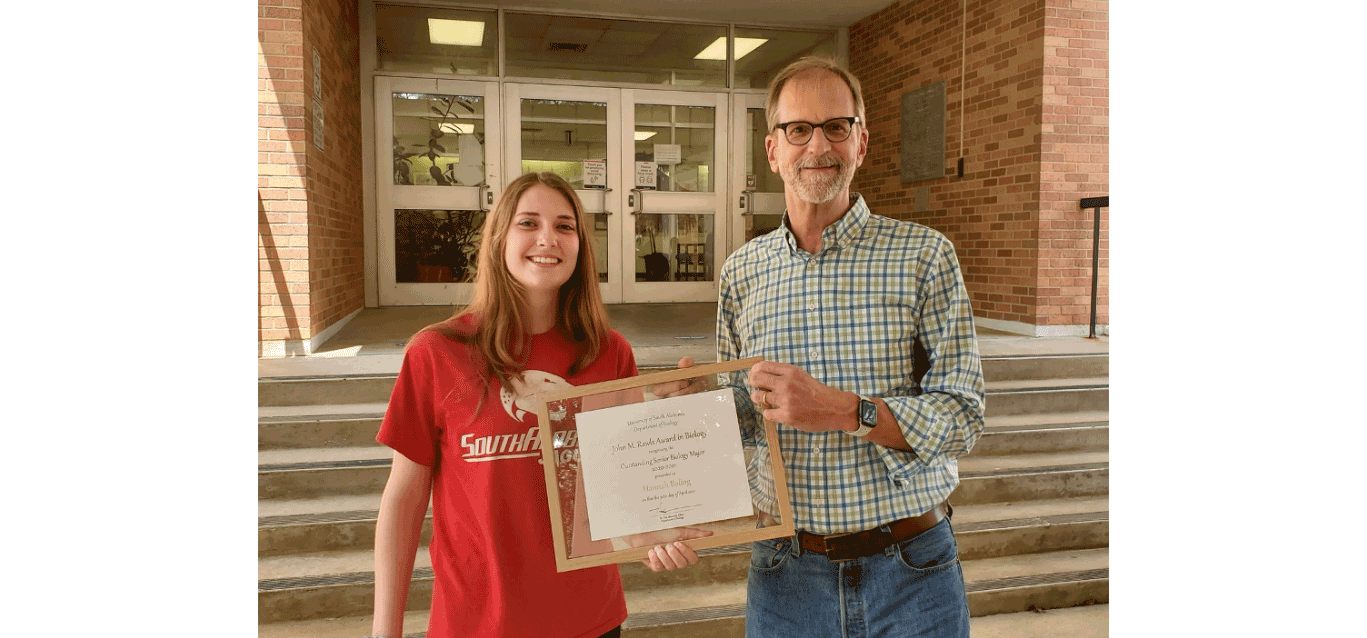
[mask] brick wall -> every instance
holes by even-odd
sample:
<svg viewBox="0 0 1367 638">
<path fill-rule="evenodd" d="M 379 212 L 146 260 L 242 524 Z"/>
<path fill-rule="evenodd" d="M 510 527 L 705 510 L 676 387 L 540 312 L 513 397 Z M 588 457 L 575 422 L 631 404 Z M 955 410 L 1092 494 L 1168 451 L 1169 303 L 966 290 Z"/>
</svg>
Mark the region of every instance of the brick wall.
<svg viewBox="0 0 1367 638">
<path fill-rule="evenodd" d="M 259 340 L 264 354 L 308 353 L 308 341 L 363 305 L 362 216 L 358 26 L 357 5 L 343 0 L 258 0 L 259 95 L 258 188 L 259 252 Z M 313 50 L 321 57 L 323 78 L 324 150 L 318 150 L 313 141 Z"/>
<path fill-rule="evenodd" d="M 1106 194 L 1105 113 L 1086 113 L 1094 119 L 1085 133 L 1043 126 L 1073 125 L 1048 119 L 1062 115 L 1051 109 L 1075 107 L 1056 88 L 1068 84 L 1053 72 L 1083 58 L 1104 72 L 1105 0 L 1091 2 L 1088 34 L 1102 38 L 1076 42 L 1088 45 L 1086 56 L 1046 52 L 1045 39 L 1066 0 L 925 0 L 918 2 L 902 0 L 850 27 L 850 68 L 863 82 L 870 133 L 870 152 L 853 185 L 877 213 L 925 224 L 943 232 L 955 245 L 977 316 L 1044 334 L 1049 326 L 1081 324 L 1085 332 L 1090 302 L 1090 212 L 1078 208 L 1079 197 Z M 900 115 L 902 93 L 939 81 L 946 82 L 945 177 L 907 184 L 900 179 Z M 1049 135 L 1087 135 L 1088 149 L 1078 152 L 1079 140 L 1045 137 Z M 1080 321 L 1077 310 L 1079 277 L 1086 282 Z M 965 175 L 957 178 L 957 158 L 964 157 Z M 1042 170 L 1047 139 L 1050 170 Z M 1103 96 L 1087 108 L 1106 109 Z M 1081 194 L 1080 184 L 1098 191 Z"/>
<path fill-rule="evenodd" d="M 259 82 L 258 105 L 259 121 L 258 158 L 259 282 L 259 340 L 264 343 L 306 340 L 311 337 L 310 312 L 309 244 L 307 214 L 305 127 L 307 116 L 304 82 L 303 26 L 301 0 L 258 0 L 259 20 L 258 43 Z"/>
<path fill-rule="evenodd" d="M 1108 100 L 1108 0 L 1045 0 L 1043 115 L 1041 127 L 1041 165 L 1039 297 L 1042 324 L 1084 325 L 1090 322 L 1090 310 L 1093 210 L 1079 210 L 1078 200 L 1109 193 Z M 1108 324 L 1108 209 L 1102 209 L 1098 280 L 1098 324 Z"/>
<path fill-rule="evenodd" d="M 364 306 L 362 157 L 359 58 L 359 14 L 356 0 L 304 0 L 304 37 L 308 102 L 312 102 L 313 50 L 319 53 L 322 70 L 322 100 L 324 116 L 324 149 L 320 151 L 315 144 L 312 119 L 306 129 L 309 174 L 308 185 L 309 263 L 311 326 L 313 334 L 326 329 Z"/>
</svg>

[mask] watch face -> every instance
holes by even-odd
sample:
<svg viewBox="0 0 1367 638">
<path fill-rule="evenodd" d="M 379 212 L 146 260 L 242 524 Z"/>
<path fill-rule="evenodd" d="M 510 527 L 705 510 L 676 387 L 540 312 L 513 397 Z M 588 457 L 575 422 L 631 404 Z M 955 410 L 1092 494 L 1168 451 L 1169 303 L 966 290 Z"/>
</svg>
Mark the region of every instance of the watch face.
<svg viewBox="0 0 1367 638">
<path fill-rule="evenodd" d="M 861 400 L 860 405 L 859 417 L 861 424 L 873 427 L 877 422 L 877 409 L 875 404 L 871 401 Z"/>
</svg>

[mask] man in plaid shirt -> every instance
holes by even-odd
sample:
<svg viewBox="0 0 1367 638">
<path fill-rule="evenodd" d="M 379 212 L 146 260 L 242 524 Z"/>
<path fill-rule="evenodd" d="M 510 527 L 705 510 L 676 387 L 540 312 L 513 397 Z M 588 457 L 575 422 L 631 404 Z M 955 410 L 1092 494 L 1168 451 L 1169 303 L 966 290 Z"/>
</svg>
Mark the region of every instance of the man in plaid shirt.
<svg viewBox="0 0 1367 638">
<path fill-rule="evenodd" d="M 946 500 L 958 483 L 957 457 L 967 454 L 983 428 L 984 386 L 969 300 L 951 243 L 942 234 L 919 224 L 873 215 L 861 196 L 848 188 L 867 151 L 868 133 L 859 81 L 831 61 L 804 57 L 779 73 L 768 88 L 766 157 L 785 182 L 786 213 L 781 227 L 744 245 L 728 258 L 719 276 L 718 343 L 720 361 L 760 355 L 765 361 L 723 379 L 736 390 L 745 441 L 759 448 L 749 469 L 758 508 L 777 515 L 768 447 L 758 415 L 776 422 L 798 533 L 795 537 L 754 543 L 749 574 L 746 636 L 969 636 L 967 600 Z M 924 349 L 924 362 L 913 356 L 918 342 Z"/>
</svg>

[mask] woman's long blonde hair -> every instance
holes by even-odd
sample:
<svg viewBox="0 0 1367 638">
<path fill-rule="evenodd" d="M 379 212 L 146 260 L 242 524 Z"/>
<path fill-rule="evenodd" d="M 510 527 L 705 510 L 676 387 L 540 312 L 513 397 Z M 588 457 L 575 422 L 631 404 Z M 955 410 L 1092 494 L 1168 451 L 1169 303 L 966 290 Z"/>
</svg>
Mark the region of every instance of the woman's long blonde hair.
<svg viewBox="0 0 1367 638">
<path fill-rule="evenodd" d="M 581 202 L 573 189 L 562 177 L 550 172 L 526 173 L 509 183 L 485 220 L 482 232 L 472 302 L 448 320 L 425 328 L 474 347 L 483 363 L 483 380 L 496 378 L 502 387 L 511 388 L 512 379 L 520 379 L 529 356 L 527 326 L 529 321 L 524 287 L 511 276 L 505 261 L 507 238 L 519 200 L 533 185 L 544 185 L 560 193 L 574 210 L 579 247 L 576 265 L 569 279 L 559 289 L 555 328 L 578 345 L 578 355 L 569 370 L 570 376 L 581 371 L 598 358 L 608 337 L 608 320 L 601 296 L 589 222 Z M 472 314 L 478 325 L 473 333 L 464 332 L 455 327 L 459 319 Z"/>
</svg>

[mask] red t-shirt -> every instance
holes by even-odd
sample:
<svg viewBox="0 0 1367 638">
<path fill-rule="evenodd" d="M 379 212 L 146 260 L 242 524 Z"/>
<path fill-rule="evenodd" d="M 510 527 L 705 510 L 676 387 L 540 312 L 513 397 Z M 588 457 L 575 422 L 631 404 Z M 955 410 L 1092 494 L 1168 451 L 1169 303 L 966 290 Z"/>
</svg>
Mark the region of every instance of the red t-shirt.
<svg viewBox="0 0 1367 638">
<path fill-rule="evenodd" d="M 510 393 L 491 380 L 478 414 L 474 413 L 482 386 L 471 358 L 473 349 L 432 332 L 419 333 L 407 350 L 377 441 L 430 468 L 440 458 L 433 480 L 433 533 L 429 548 L 435 581 L 428 633 L 429 637 L 484 636 L 538 636 L 572 638 L 594 638 L 621 624 L 627 615 L 619 573 L 615 565 L 556 573 L 537 416 L 526 395 L 550 389 L 577 386 L 637 375 L 632 349 L 621 335 L 612 330 L 599 359 L 571 378 L 567 373 L 577 354 L 576 344 L 553 331 L 533 336 L 525 380 Z"/>
</svg>

